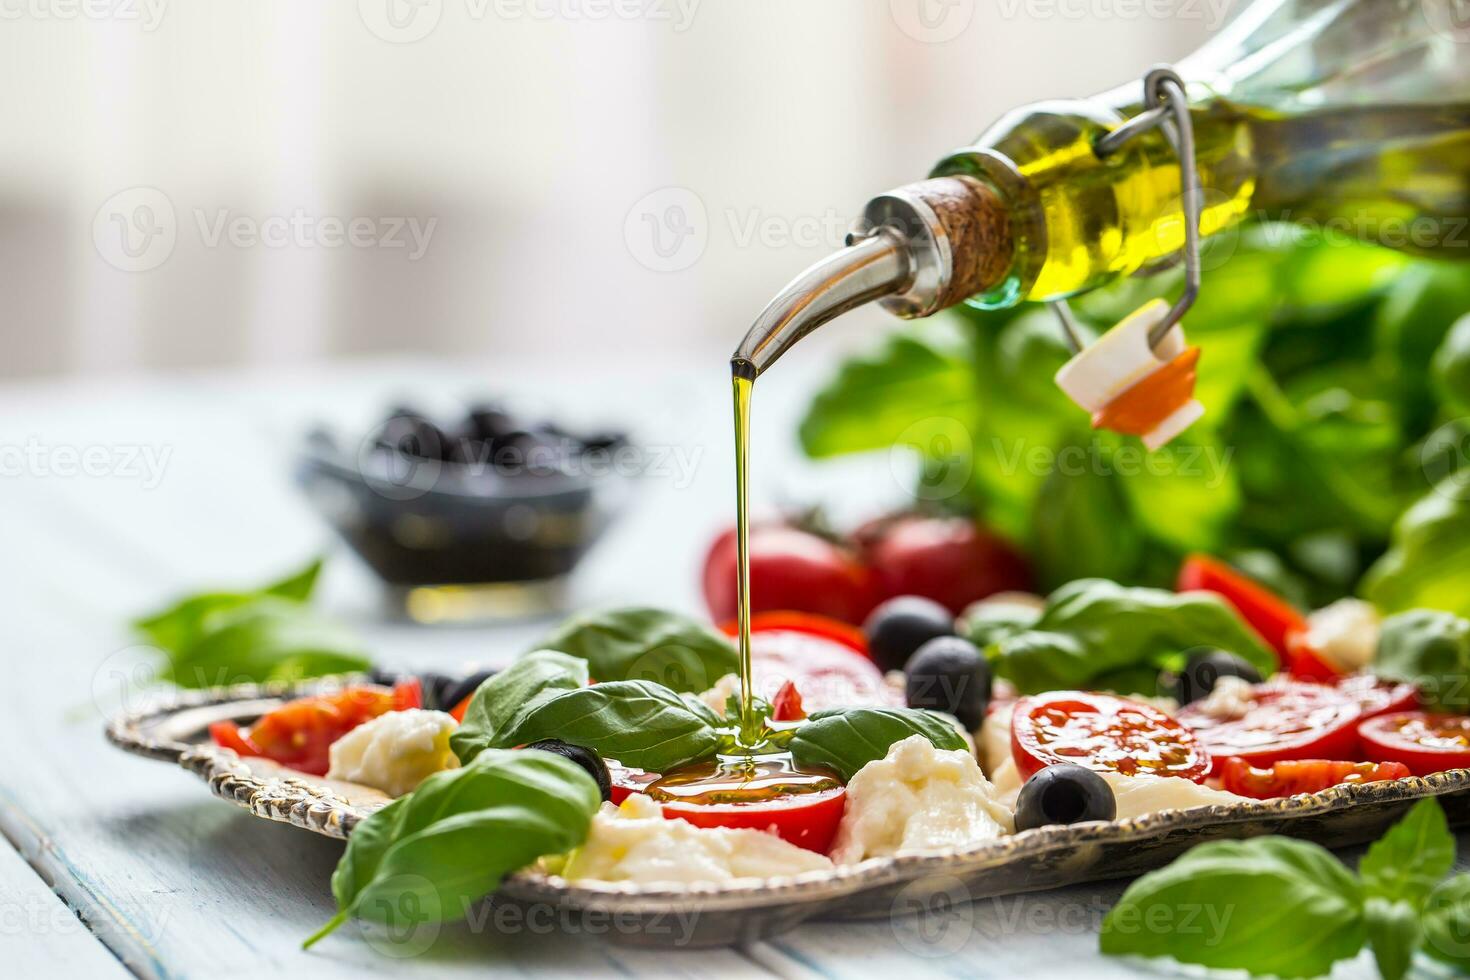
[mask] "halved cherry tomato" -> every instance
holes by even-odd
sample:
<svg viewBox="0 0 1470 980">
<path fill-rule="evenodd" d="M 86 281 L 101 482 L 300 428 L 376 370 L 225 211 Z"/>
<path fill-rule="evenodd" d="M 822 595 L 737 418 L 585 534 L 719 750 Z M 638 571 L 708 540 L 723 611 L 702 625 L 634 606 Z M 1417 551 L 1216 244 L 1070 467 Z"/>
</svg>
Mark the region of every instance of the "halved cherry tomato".
<svg viewBox="0 0 1470 980">
<path fill-rule="evenodd" d="M 800 693 L 793 682 L 787 681 L 779 690 L 771 702 L 770 720 L 780 722 L 798 721 L 807 718 Z"/>
<path fill-rule="evenodd" d="M 837 641 L 864 655 L 869 655 L 866 637 L 862 629 L 844 622 L 816 614 L 791 610 L 778 610 L 754 613 L 751 618 L 751 633 L 781 630 L 805 633 Z M 738 637 L 738 620 L 732 619 L 720 624 L 720 630 L 730 637 Z"/>
<path fill-rule="evenodd" d="M 233 721 L 223 721 L 210 724 L 209 729 L 211 737 L 215 744 L 232 750 L 242 757 L 260 756 L 261 752 L 258 747 L 251 743 L 237 723 Z"/>
<path fill-rule="evenodd" d="M 1423 776 L 1454 769 L 1470 768 L 1470 717 L 1419 712 L 1402 712 L 1372 718 L 1362 723 L 1358 729 L 1364 752 L 1369 759 L 1403 763 L 1415 775 Z"/>
<path fill-rule="evenodd" d="M 465 696 L 449 713 L 456 722 L 462 723 L 468 708 L 473 698 L 473 694 Z"/>
<path fill-rule="evenodd" d="M 1286 665 L 1291 677 L 1306 680 L 1329 682 L 1341 676 L 1342 672 L 1327 660 L 1323 654 L 1310 642 L 1308 630 L 1294 630 L 1287 635 L 1286 644 L 1287 648 Z"/>
<path fill-rule="evenodd" d="M 416 679 L 397 682 L 392 690 L 370 685 L 353 686 L 330 694 L 316 695 L 293 700 L 266 714 L 245 732 L 236 729 L 237 741 L 225 727 L 210 732 L 216 742 L 244 754 L 263 756 L 298 771 L 320 776 L 326 774 L 330 765 L 329 750 L 331 744 L 357 726 L 390 711 L 416 707 L 422 703 L 421 689 Z M 254 751 L 241 752 L 241 744 Z"/>
<path fill-rule="evenodd" d="M 1333 786 L 1400 779 L 1412 775 L 1407 766 L 1397 762 L 1356 762 L 1325 760 L 1302 760 L 1280 761 L 1267 768 L 1257 768 L 1238 756 L 1225 759 L 1220 775 L 1222 787 L 1225 791 L 1256 799 L 1267 799 L 1319 792 Z"/>
<path fill-rule="evenodd" d="M 1196 553 L 1187 557 L 1180 569 L 1176 585 L 1177 591 L 1208 591 L 1223 597 L 1259 635 L 1276 650 L 1283 663 L 1289 658 L 1288 637 L 1294 632 L 1307 630 L 1306 618 L 1286 601 L 1219 560 Z"/>
<path fill-rule="evenodd" d="M 867 655 L 865 642 L 861 643 L 844 624 L 814 615 L 779 612 L 752 617 L 752 661 L 757 695 L 772 702 L 784 684 L 791 681 L 800 692 L 806 712 L 841 706 L 903 706 L 902 695 L 888 687 L 881 671 Z M 723 629 L 734 636 L 734 624 L 724 624 Z"/>
<path fill-rule="evenodd" d="M 1072 763 L 1098 771 L 1137 775 L 1175 776 L 1203 782 L 1210 770 L 1210 756 L 1188 729 L 1152 706 L 1116 696 L 1082 692 L 1062 691 L 1020 698 L 1012 715 L 1012 753 L 1023 781 L 1050 764 Z"/>
<path fill-rule="evenodd" d="M 630 767 L 626 767 L 614 760 L 604 759 L 610 774 L 610 802 L 619 806 L 631 793 L 643 791 L 650 784 L 660 778 L 660 774 Z"/>
<path fill-rule="evenodd" d="M 1328 685 L 1283 679 L 1252 686 L 1252 704 L 1242 718 L 1220 720 L 1204 712 L 1198 701 L 1182 709 L 1177 718 L 1193 732 L 1215 760 L 1217 771 L 1227 757 L 1237 756 L 1256 766 L 1267 766 L 1277 761 L 1309 759 L 1352 760 L 1357 758 L 1356 724 L 1364 716 L 1359 694 Z"/>
<path fill-rule="evenodd" d="M 1369 673 L 1357 673 L 1339 677 L 1332 685 L 1339 691 L 1357 700 L 1364 719 L 1390 713 L 1397 713 L 1416 710 L 1420 704 L 1420 695 L 1417 687 L 1413 684 L 1382 680 Z"/>
<path fill-rule="evenodd" d="M 830 851 L 845 809 L 846 788 L 839 786 L 829 790 L 778 797 L 768 801 L 720 804 L 660 801 L 666 819 L 680 819 L 700 827 L 721 827 L 759 830 L 773 833 L 792 844 L 824 854 Z"/>
</svg>

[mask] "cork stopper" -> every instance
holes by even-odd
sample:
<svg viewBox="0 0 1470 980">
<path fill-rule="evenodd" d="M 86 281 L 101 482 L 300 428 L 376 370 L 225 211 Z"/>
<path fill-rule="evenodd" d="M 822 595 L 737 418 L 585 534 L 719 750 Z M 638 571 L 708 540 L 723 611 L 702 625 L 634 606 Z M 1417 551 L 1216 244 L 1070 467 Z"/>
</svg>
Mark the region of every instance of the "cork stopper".
<svg viewBox="0 0 1470 980">
<path fill-rule="evenodd" d="M 928 206 L 948 240 L 950 256 L 949 279 L 937 295 L 935 309 L 943 309 L 993 288 L 1003 281 L 1011 267 L 1014 247 L 1009 212 L 997 192 L 981 181 L 967 175 L 934 178 L 905 186 L 894 193 L 908 195 Z"/>
</svg>

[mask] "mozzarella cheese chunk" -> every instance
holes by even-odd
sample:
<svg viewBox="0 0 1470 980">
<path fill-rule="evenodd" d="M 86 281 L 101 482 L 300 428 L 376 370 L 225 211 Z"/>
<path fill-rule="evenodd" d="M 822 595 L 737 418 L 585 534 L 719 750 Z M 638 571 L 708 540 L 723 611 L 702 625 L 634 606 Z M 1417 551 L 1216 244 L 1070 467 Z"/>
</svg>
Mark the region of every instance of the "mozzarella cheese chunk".
<svg viewBox="0 0 1470 980">
<path fill-rule="evenodd" d="M 1192 708 L 1217 721 L 1233 721 L 1244 717 L 1254 705 L 1253 686 L 1250 682 L 1234 676 L 1225 675 L 1218 678 L 1209 694 L 1195 703 Z"/>
<path fill-rule="evenodd" d="M 1375 607 L 1364 601 L 1352 598 L 1343 598 L 1308 615 L 1307 643 L 1330 663 L 1344 672 L 1350 673 L 1365 669 L 1372 663 L 1377 649 L 1381 628 L 1381 619 Z"/>
<path fill-rule="evenodd" d="M 458 767 L 459 763 L 449 746 L 449 735 L 457 727 L 454 719 L 445 712 L 411 709 L 388 712 L 353 729 L 330 746 L 328 778 L 348 781 L 375 788 L 396 797 L 412 791 L 429 775 L 442 770 Z"/>
<path fill-rule="evenodd" d="M 980 757 L 985 773 L 994 781 L 1001 767 L 1012 759 L 1011 736 L 1011 726 L 1014 708 L 1014 702 L 993 707 L 987 714 L 982 724 L 978 737 Z"/>
<path fill-rule="evenodd" d="M 1247 798 L 1203 785 L 1181 777 L 1165 777 L 1141 775 L 1130 776 L 1111 772 L 1100 773 L 1113 790 L 1117 804 L 1117 819 L 1137 817 L 1166 810 L 1175 810 L 1210 805 L 1252 802 Z"/>
<path fill-rule="evenodd" d="M 792 844 L 772 834 L 750 829 L 700 828 L 681 820 L 664 820 L 659 804 L 644 794 L 634 793 L 618 808 L 606 803 L 594 818 L 586 842 L 571 855 L 562 873 L 566 878 L 653 883 L 725 882 L 743 878 L 764 878 L 832 868 L 832 861 L 820 854 Z"/>
<path fill-rule="evenodd" d="M 728 700 L 731 696 L 739 697 L 740 691 L 740 683 L 738 675 L 731 673 L 719 678 L 713 687 L 699 694 L 698 698 L 720 717 L 725 717 Z"/>
<path fill-rule="evenodd" d="M 939 750 L 919 734 L 893 744 L 884 759 L 867 763 L 848 783 L 846 809 L 832 853 L 837 864 L 855 863 L 870 857 L 946 848 L 977 843 L 1014 832 L 1013 813 L 998 800 L 996 790 L 986 778 L 973 756 L 963 750 Z"/>
</svg>

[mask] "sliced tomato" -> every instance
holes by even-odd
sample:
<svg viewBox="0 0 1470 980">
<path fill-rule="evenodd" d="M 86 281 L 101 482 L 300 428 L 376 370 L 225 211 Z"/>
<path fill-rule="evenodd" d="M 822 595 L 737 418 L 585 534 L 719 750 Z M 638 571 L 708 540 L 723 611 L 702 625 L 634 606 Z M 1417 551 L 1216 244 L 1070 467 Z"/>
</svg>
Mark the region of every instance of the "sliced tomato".
<svg viewBox="0 0 1470 980">
<path fill-rule="evenodd" d="M 806 718 L 806 714 L 800 693 L 793 682 L 787 681 L 779 690 L 771 702 L 770 720 L 780 722 L 800 721 Z"/>
<path fill-rule="evenodd" d="M 359 725 L 408 703 L 412 696 L 410 687 L 390 689 L 362 684 L 329 694 L 306 697 L 289 702 L 263 716 L 246 733 L 249 742 L 258 748 L 258 754 L 293 769 L 315 775 L 326 775 L 330 764 L 329 749 L 331 744 Z"/>
<path fill-rule="evenodd" d="M 1287 648 L 1286 665 L 1290 676 L 1296 679 L 1329 682 L 1341 676 L 1342 672 L 1327 659 L 1310 641 L 1310 633 L 1306 629 L 1289 633 L 1286 640 Z"/>
<path fill-rule="evenodd" d="M 219 746 L 233 750 L 242 757 L 259 756 L 261 753 L 259 748 L 250 742 L 238 724 L 233 721 L 223 721 L 210 724 L 209 729 L 212 740 Z"/>
<path fill-rule="evenodd" d="M 1369 673 L 1357 673 L 1339 677 L 1334 683 L 1336 689 L 1357 701 L 1364 719 L 1390 713 L 1397 713 L 1416 710 L 1420 705 L 1419 689 L 1413 684 L 1382 680 Z"/>
<path fill-rule="evenodd" d="M 604 759 L 610 774 L 610 802 L 618 806 L 634 792 L 641 792 L 660 777 L 659 773 L 624 766 L 614 760 Z"/>
<path fill-rule="evenodd" d="M 1409 767 L 1397 762 L 1356 762 L 1325 760 L 1300 760 L 1280 761 L 1267 768 L 1257 768 L 1238 756 L 1225 759 L 1220 775 L 1222 788 L 1228 792 L 1256 799 L 1267 799 L 1320 792 L 1333 786 L 1400 779 L 1411 775 Z"/>
<path fill-rule="evenodd" d="M 1177 718 L 1193 732 L 1215 760 L 1217 771 L 1227 757 L 1237 756 L 1256 766 L 1268 766 L 1278 761 L 1310 759 L 1357 760 L 1356 726 L 1364 714 L 1358 696 L 1329 685 L 1275 678 L 1267 683 L 1252 686 L 1251 705 L 1242 718 L 1219 719 L 1205 713 L 1198 702 L 1182 709 Z"/>
<path fill-rule="evenodd" d="M 465 696 L 449 713 L 456 722 L 462 723 L 468 708 L 473 698 L 473 694 Z"/>
<path fill-rule="evenodd" d="M 1258 634 L 1275 649 L 1282 662 L 1286 663 L 1289 657 L 1288 637 L 1294 632 L 1307 630 L 1306 618 L 1286 601 L 1221 561 L 1204 555 L 1195 554 L 1187 557 L 1180 569 L 1176 585 L 1178 591 L 1209 591 L 1224 598 Z"/>
<path fill-rule="evenodd" d="M 421 709 L 424 705 L 422 683 L 418 676 L 409 676 L 396 681 L 393 687 L 393 710 L 400 710 Z"/>
<path fill-rule="evenodd" d="M 1403 763 L 1415 775 L 1423 776 L 1454 769 L 1470 768 L 1470 717 L 1419 712 L 1401 712 L 1371 718 L 1360 725 L 1358 731 L 1365 755 L 1372 760 Z"/>
<path fill-rule="evenodd" d="M 830 851 L 845 809 L 846 788 L 839 786 L 828 790 L 784 796 L 758 802 L 721 804 L 660 801 L 665 818 L 683 820 L 700 827 L 725 827 L 735 829 L 752 829 L 773 833 L 792 844 L 824 854 Z"/>
<path fill-rule="evenodd" d="M 756 693 L 772 703 L 783 686 L 790 681 L 799 691 L 806 712 L 841 706 L 903 706 L 902 695 L 887 686 L 881 670 L 870 660 L 861 632 L 823 617 L 783 612 L 752 617 L 752 656 Z M 726 623 L 721 628 L 734 636 L 736 626 Z"/>
<path fill-rule="evenodd" d="M 1021 698 L 1012 714 L 1012 753 L 1023 781 L 1046 766 L 1068 762 L 1098 771 L 1137 775 L 1175 776 L 1203 782 L 1211 767 L 1209 755 L 1189 730 L 1161 711 L 1149 705 L 1112 695 L 1063 691 Z"/>
</svg>

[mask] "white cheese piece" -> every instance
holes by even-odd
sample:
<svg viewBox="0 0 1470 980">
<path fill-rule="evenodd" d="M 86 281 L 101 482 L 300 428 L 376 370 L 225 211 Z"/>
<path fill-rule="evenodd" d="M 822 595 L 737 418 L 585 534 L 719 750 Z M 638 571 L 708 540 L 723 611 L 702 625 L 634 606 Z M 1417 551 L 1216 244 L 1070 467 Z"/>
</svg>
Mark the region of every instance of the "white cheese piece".
<svg viewBox="0 0 1470 980">
<path fill-rule="evenodd" d="M 1233 721 L 1244 717 L 1254 705 L 1253 686 L 1249 681 L 1230 675 L 1223 675 L 1217 679 L 1215 685 L 1207 696 L 1193 703 L 1191 708 L 1217 721 Z"/>
<path fill-rule="evenodd" d="M 1166 365 L 1185 350 L 1184 333 L 1177 324 L 1169 330 L 1156 349 L 1149 348 L 1148 332 L 1164 320 L 1171 308 L 1161 300 L 1154 300 L 1137 310 L 1069 360 L 1055 375 L 1055 382 L 1076 404 L 1094 414 L 1136 384 Z M 1204 407 L 1199 401 L 1192 398 L 1142 438 L 1149 451 L 1160 448 L 1204 415 Z"/>
<path fill-rule="evenodd" d="M 893 744 L 884 759 L 867 763 L 848 783 L 846 809 L 831 856 L 839 864 L 855 863 L 870 857 L 947 848 L 977 843 L 1014 832 L 1013 813 L 998 801 L 996 791 L 981 771 L 973 756 L 962 750 L 939 750 L 919 734 Z"/>
<path fill-rule="evenodd" d="M 740 684 L 738 675 L 732 673 L 723 676 L 717 680 L 714 686 L 698 695 L 699 699 L 708 706 L 720 717 L 725 717 L 728 699 L 731 695 L 738 697 L 740 692 Z"/>
<path fill-rule="evenodd" d="M 1313 612 L 1307 617 L 1308 627 L 1306 642 L 1332 665 L 1347 673 L 1363 670 L 1371 664 L 1376 653 L 1381 629 L 1381 618 L 1373 605 L 1360 599 L 1344 598 Z"/>
<path fill-rule="evenodd" d="M 1014 706 L 1013 702 L 997 706 L 989 710 L 982 724 L 978 738 L 979 746 L 979 754 L 985 773 L 994 781 L 1001 767 L 1012 759 L 1011 728 Z"/>
<path fill-rule="evenodd" d="M 644 794 L 634 793 L 619 808 L 606 803 L 594 818 L 586 842 L 570 856 L 562 873 L 568 880 L 589 879 L 645 883 L 716 882 L 789 875 L 832 868 L 829 858 L 792 844 L 772 834 L 757 830 L 697 827 L 682 820 L 664 820 L 659 804 Z"/>
<path fill-rule="evenodd" d="M 1116 798 L 1118 819 L 1132 818 L 1166 810 L 1185 809 L 1207 805 L 1251 802 L 1247 798 L 1203 785 L 1181 777 L 1166 777 L 1139 775 L 1132 776 L 1106 772 L 1101 774 L 1113 790 Z"/>
<path fill-rule="evenodd" d="M 375 788 L 395 797 L 407 794 L 432 773 L 459 766 L 459 762 L 449 747 L 449 735 L 457 727 L 454 719 L 445 712 L 412 709 L 388 712 L 353 729 L 330 746 L 328 778 L 348 781 Z"/>
</svg>

